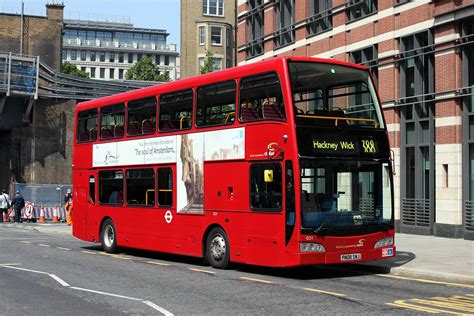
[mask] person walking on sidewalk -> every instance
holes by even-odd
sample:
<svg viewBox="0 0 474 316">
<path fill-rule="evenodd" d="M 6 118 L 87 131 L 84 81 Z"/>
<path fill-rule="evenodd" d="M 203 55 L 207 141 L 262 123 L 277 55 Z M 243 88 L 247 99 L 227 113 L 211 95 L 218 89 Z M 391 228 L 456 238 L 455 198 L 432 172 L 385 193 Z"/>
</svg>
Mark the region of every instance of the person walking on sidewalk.
<svg viewBox="0 0 474 316">
<path fill-rule="evenodd" d="M 0 222 L 3 222 L 4 213 L 7 219 L 8 216 L 8 209 L 10 208 L 9 197 L 4 188 L 2 191 L 2 193 L 0 196 Z"/>
<path fill-rule="evenodd" d="M 15 213 L 14 220 L 17 223 L 21 223 L 21 211 L 25 204 L 24 198 L 21 196 L 20 191 L 17 190 L 15 193 L 15 197 L 12 201 L 12 205 Z"/>
</svg>

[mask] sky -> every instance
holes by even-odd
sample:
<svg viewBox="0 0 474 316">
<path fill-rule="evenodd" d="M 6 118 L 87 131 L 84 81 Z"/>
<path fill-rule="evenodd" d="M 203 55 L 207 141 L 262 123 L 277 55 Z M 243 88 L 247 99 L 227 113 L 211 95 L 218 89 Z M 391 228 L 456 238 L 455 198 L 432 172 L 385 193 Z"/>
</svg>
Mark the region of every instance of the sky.
<svg viewBox="0 0 474 316">
<path fill-rule="evenodd" d="M 63 2 L 65 6 L 64 19 L 80 19 L 105 21 L 130 22 L 137 27 L 161 29 L 166 29 L 170 34 L 168 37 L 168 44 L 179 44 L 180 34 L 180 0 L 74 0 L 23 0 L 25 5 L 25 14 L 46 16 L 46 12 L 45 3 L 59 3 Z M 21 0 L 0 0 L 0 11 L 10 13 L 21 13 Z"/>
</svg>

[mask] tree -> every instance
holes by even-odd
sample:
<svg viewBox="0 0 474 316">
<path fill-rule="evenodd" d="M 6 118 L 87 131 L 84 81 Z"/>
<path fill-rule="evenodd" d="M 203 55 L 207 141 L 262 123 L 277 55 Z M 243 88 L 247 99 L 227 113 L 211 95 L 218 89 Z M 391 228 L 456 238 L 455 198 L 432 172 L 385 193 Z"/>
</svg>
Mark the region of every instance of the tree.
<svg viewBox="0 0 474 316">
<path fill-rule="evenodd" d="M 80 77 L 83 78 L 89 78 L 89 74 L 85 72 L 80 70 L 74 65 L 68 62 L 64 62 L 61 66 L 61 67 L 60 71 L 65 74 L 67 74 Z"/>
<path fill-rule="evenodd" d="M 157 65 L 153 62 L 152 58 L 147 56 L 136 62 L 127 72 L 125 78 L 128 80 L 156 81 L 165 82 L 170 81 L 170 77 L 168 71 L 161 75 Z"/>
<path fill-rule="evenodd" d="M 213 54 L 211 51 L 207 50 L 206 52 L 206 56 L 204 61 L 204 65 L 200 68 L 200 73 L 203 74 L 215 71 L 217 69 L 214 69 L 214 59 Z"/>
</svg>

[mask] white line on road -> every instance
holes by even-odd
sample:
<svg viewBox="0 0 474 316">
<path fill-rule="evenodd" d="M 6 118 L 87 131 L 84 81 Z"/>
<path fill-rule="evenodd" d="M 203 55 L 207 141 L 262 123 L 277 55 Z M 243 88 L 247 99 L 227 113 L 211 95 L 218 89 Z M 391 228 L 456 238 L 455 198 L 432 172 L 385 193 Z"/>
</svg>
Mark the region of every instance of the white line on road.
<svg viewBox="0 0 474 316">
<path fill-rule="evenodd" d="M 91 251 L 80 251 L 83 253 L 92 255 L 96 255 L 96 253 Z"/>
<path fill-rule="evenodd" d="M 62 285 L 62 286 L 69 287 L 70 285 L 66 282 L 54 274 L 48 274 L 48 275 Z"/>
<path fill-rule="evenodd" d="M 5 264 L 0 264 L 0 266 L 7 266 L 18 265 L 22 265 L 19 263 L 3 263 Z"/>
<path fill-rule="evenodd" d="M 213 275 L 217 273 L 215 272 L 202 269 L 190 268 L 188 268 L 192 271 L 198 272 L 205 273 Z"/>
<path fill-rule="evenodd" d="M 115 297 L 127 299 L 137 301 L 142 301 L 142 299 L 125 296 L 116 294 L 104 292 L 88 289 L 76 287 L 69 287 L 72 289 L 98 294 Z"/>
<path fill-rule="evenodd" d="M 157 265 L 164 266 L 169 266 L 170 264 L 157 261 L 146 261 L 146 263 Z"/>
<path fill-rule="evenodd" d="M 61 247 L 57 247 L 57 249 L 69 251 L 72 249 L 69 248 Z"/>
<path fill-rule="evenodd" d="M 26 244 L 32 244 L 30 243 L 32 242 L 23 240 L 19 242 Z"/>
<path fill-rule="evenodd" d="M 44 244 L 38 244 L 38 246 L 45 247 L 50 247 L 50 245 Z"/>
<path fill-rule="evenodd" d="M 240 277 L 240 279 L 247 281 L 255 282 L 260 283 L 269 284 L 273 284 L 273 282 L 271 281 L 264 280 L 260 279 L 245 277 Z"/>
<path fill-rule="evenodd" d="M 16 267 L 10 266 L 4 266 L 6 265 L 2 266 L 2 267 L 12 269 L 24 271 L 35 273 L 42 274 L 48 274 L 48 273 L 40 271 L 34 270 L 23 268 Z"/>
<path fill-rule="evenodd" d="M 173 316 L 173 314 L 165 309 L 149 301 L 144 301 L 142 302 L 149 306 L 160 312 L 164 315 L 169 316 Z"/>
</svg>

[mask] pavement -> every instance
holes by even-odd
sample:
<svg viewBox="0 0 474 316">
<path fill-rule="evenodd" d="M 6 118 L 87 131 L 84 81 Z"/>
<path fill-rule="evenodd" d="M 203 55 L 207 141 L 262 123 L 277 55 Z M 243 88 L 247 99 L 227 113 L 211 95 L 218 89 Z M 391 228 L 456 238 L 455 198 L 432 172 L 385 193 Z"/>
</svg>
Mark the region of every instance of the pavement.
<svg viewBox="0 0 474 316">
<path fill-rule="evenodd" d="M 397 249 L 397 253 L 396 257 L 379 261 L 354 264 L 353 266 L 365 269 L 383 269 L 393 275 L 397 276 L 424 279 L 435 281 L 468 284 L 474 285 L 474 241 L 459 239 L 444 238 L 432 236 L 427 236 L 404 234 L 398 233 L 395 240 Z M 10 223 L 1 225 L 7 225 L 21 229 L 30 230 L 50 234 L 72 235 L 72 227 L 62 223 L 27 223 L 17 224 Z"/>
</svg>

